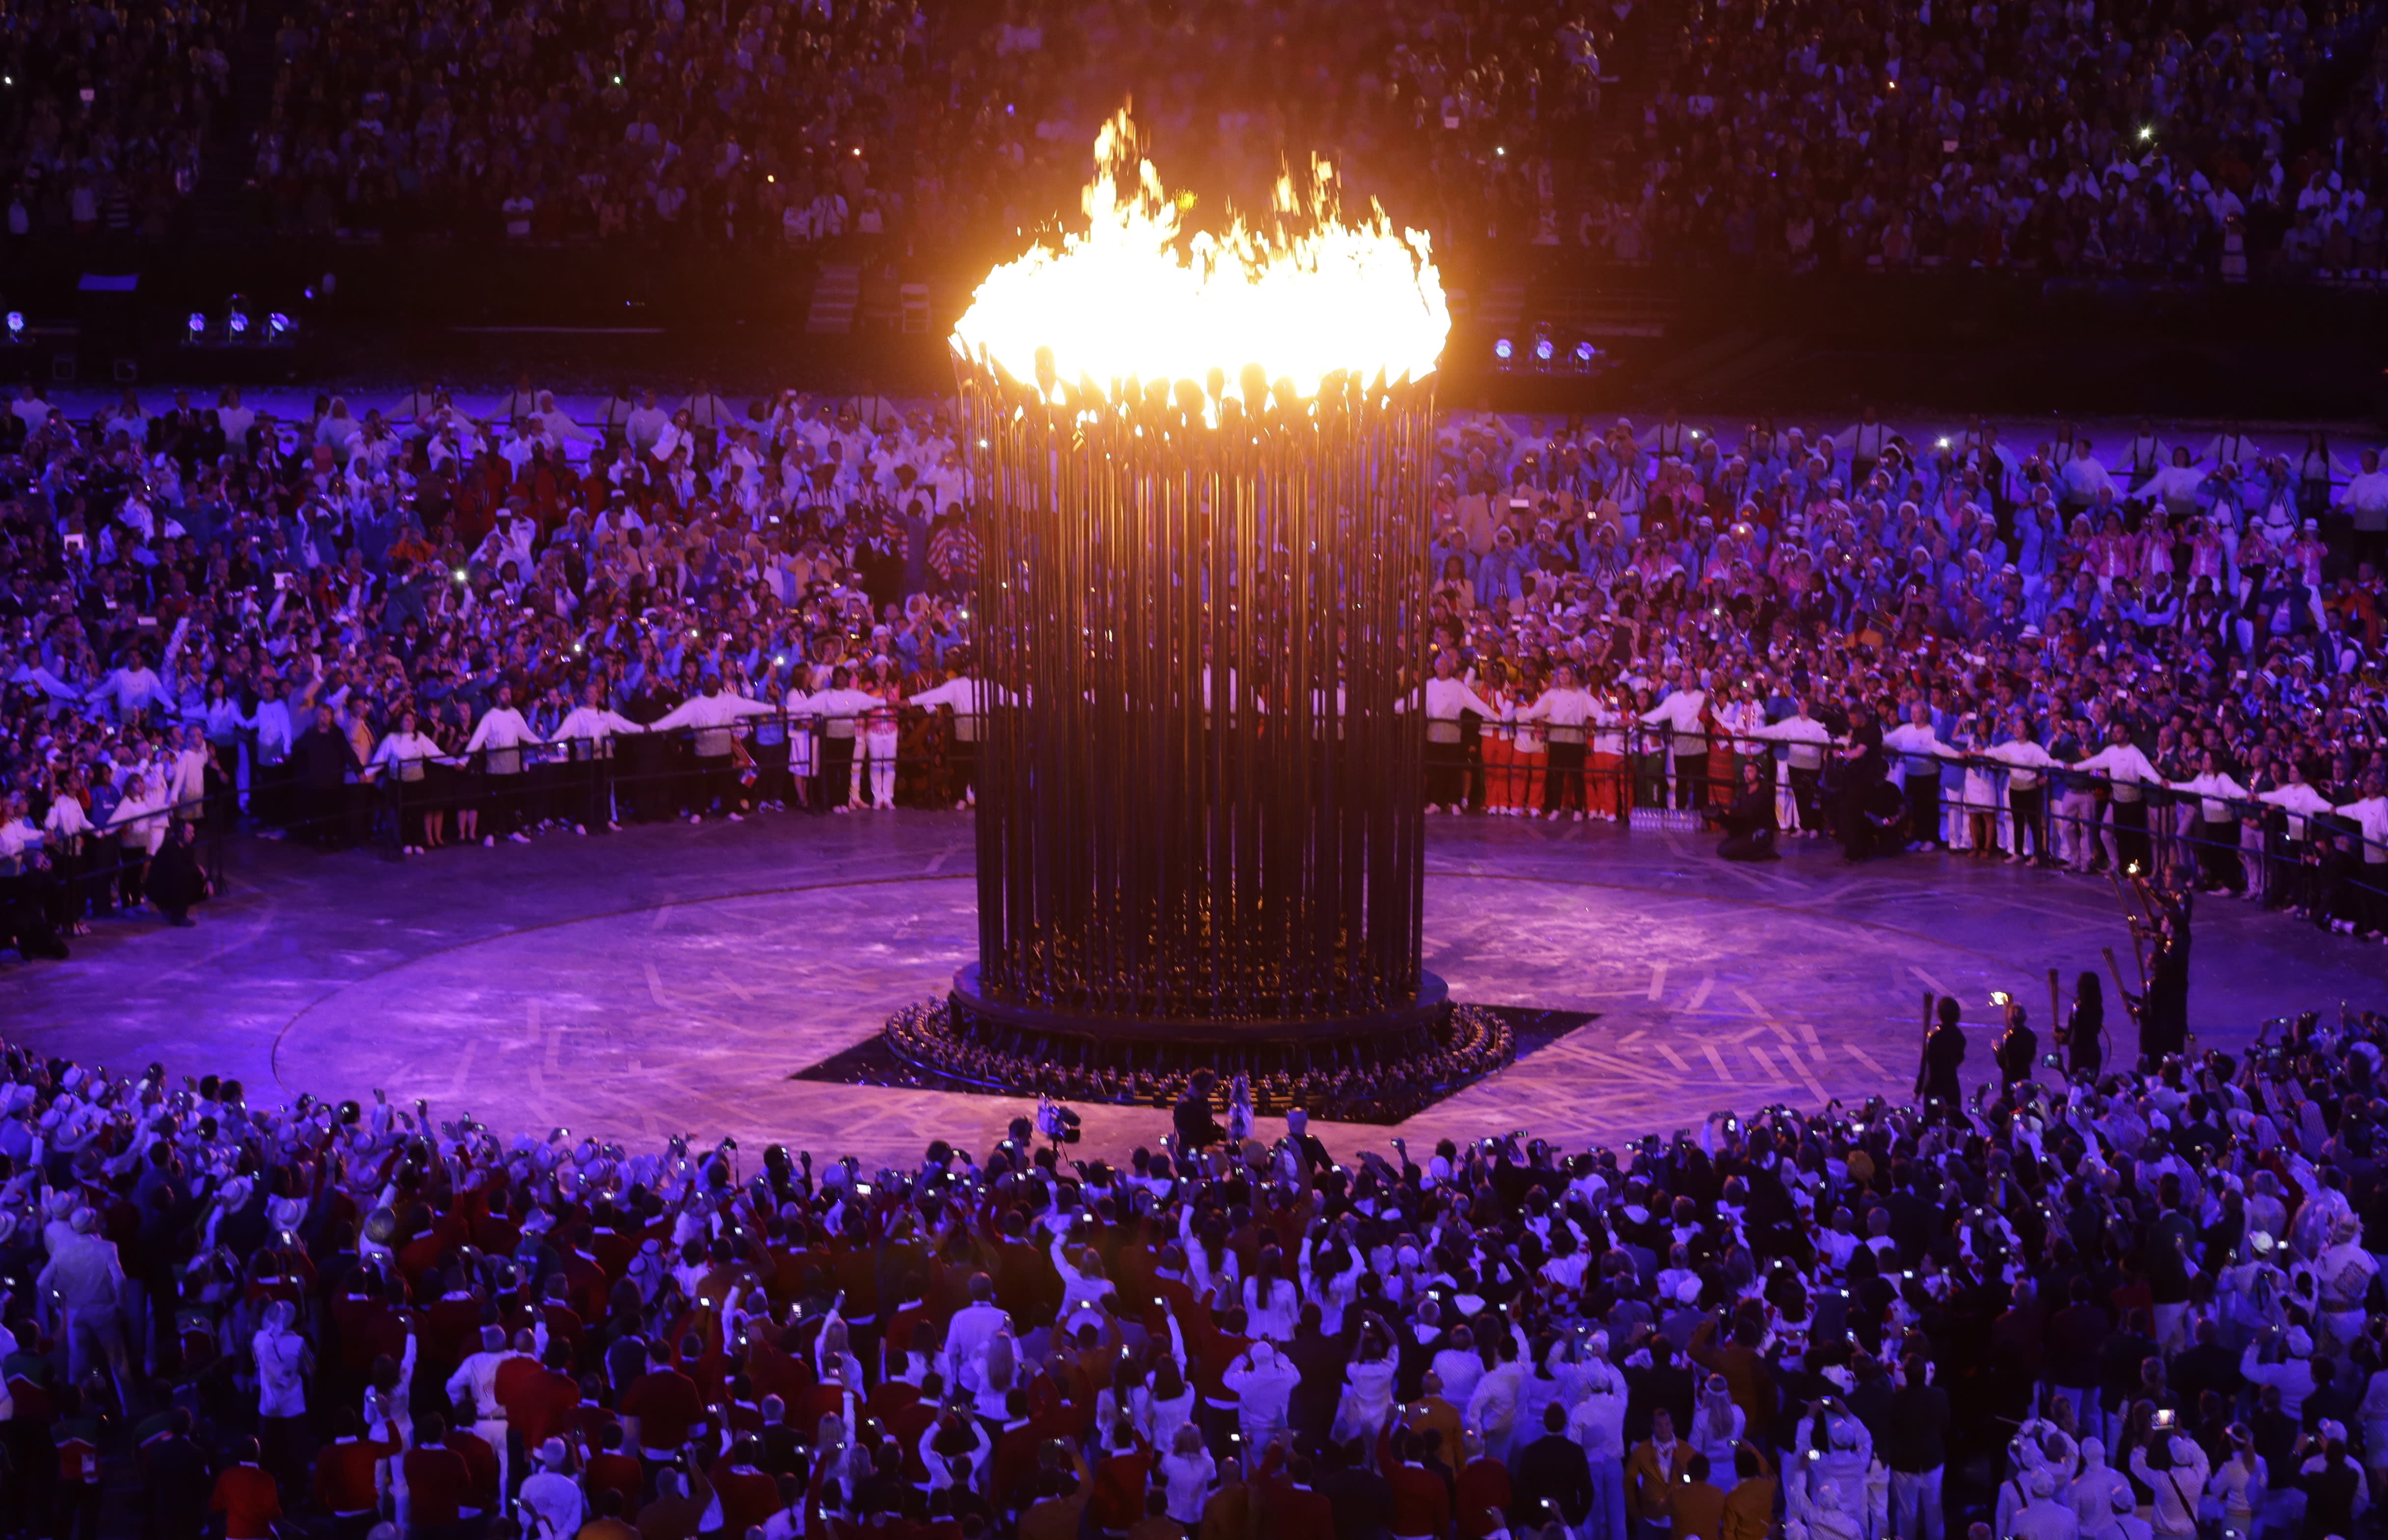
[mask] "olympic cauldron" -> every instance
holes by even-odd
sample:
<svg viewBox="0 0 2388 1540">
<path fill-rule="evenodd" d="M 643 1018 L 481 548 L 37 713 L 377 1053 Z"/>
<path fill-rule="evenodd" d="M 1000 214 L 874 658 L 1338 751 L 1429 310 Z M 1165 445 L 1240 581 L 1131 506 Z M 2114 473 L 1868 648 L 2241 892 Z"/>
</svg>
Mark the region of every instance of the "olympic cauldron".
<svg viewBox="0 0 2388 1540">
<path fill-rule="evenodd" d="M 996 270 L 953 335 L 983 555 L 973 629 L 985 696 L 975 828 L 981 955 L 943 999 L 896 1013 L 886 1037 L 902 1058 L 942 1077 L 1084 1100 L 1168 1102 L 1196 1068 L 1250 1076 L 1261 1108 L 1299 1102 L 1330 1115 L 1385 1116 L 1506 1060 L 1509 1034 L 1495 1016 L 1454 1005 L 1421 961 L 1421 680 L 1435 369 L 1449 321 L 1423 234 L 1340 222 L 1329 170 L 1315 164 L 1306 197 L 1281 180 L 1274 228 L 1186 235 L 1124 113 L 1099 138 L 1086 232 Z"/>
</svg>

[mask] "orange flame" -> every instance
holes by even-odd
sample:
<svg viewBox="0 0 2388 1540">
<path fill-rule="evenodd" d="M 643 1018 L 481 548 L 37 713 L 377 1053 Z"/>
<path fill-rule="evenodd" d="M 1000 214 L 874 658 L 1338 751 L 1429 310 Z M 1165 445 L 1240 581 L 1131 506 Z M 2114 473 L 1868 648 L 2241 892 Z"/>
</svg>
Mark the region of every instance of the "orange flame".
<svg viewBox="0 0 2388 1540">
<path fill-rule="evenodd" d="M 1417 379 L 1434 372 L 1451 325 L 1426 231 L 1395 229 L 1372 198 L 1370 220 L 1356 225 L 1342 223 L 1332 167 L 1314 158 L 1306 189 L 1280 175 L 1269 230 L 1258 232 L 1233 212 L 1225 231 L 1195 233 L 1179 248 L 1181 206 L 1141 154 L 1130 115 L 1124 108 L 1096 138 L 1097 174 L 1082 195 L 1088 228 L 997 268 L 980 286 L 950 340 L 971 362 L 990 361 L 1021 381 L 1066 382 L 1115 397 L 1128 379 L 1213 389 L 1255 365 L 1278 388 L 1309 399 L 1330 373 L 1350 372 L 1364 381 Z M 1289 216 L 1307 211 L 1309 218 L 1289 231 Z M 1049 350 L 1049 374 L 1038 354 Z"/>
</svg>

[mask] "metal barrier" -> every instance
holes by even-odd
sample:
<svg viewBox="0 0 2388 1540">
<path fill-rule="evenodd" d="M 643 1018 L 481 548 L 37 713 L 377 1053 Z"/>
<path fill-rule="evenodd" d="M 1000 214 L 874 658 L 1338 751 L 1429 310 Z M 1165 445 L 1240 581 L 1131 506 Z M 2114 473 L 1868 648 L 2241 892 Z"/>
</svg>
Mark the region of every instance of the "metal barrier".
<svg viewBox="0 0 2388 1540">
<path fill-rule="evenodd" d="M 495 840 L 543 827 L 575 827 L 594 833 L 615 824 L 733 815 L 770 806 L 827 813 L 838 808 L 953 808 L 972 796 L 976 765 L 976 732 L 946 710 L 822 717 L 777 709 L 744 717 L 734 724 L 681 728 L 492 749 L 375 766 L 369 780 L 348 786 L 339 805 L 315 810 L 316 832 L 339 824 L 349 845 L 369 840 L 388 855 L 461 839 Z"/>
<path fill-rule="evenodd" d="M 1908 783 L 1893 750 L 1886 780 L 1905 809 L 1899 830 L 1880 829 L 1870 842 L 1878 854 L 1920 839 L 1957 853 L 2015 857 L 2081 872 L 2137 868 L 2169 883 L 2252 894 L 2273 907 L 2294 907 L 2322 923 L 2334 921 L 2388 931 L 2388 846 L 2370 841 L 2354 821 L 2335 813 L 2302 814 L 2257 800 L 2147 786 L 2137 803 L 2116 799 L 2112 782 L 2059 765 L 2038 769 L 2039 783 L 2025 800 L 2008 795 L 2013 765 L 1987 756 L 1935 757 L 1935 775 Z M 1811 770 L 1791 766 L 1785 746 L 1771 741 L 1706 735 L 1699 755 L 1681 752 L 1672 728 L 1589 729 L 1581 745 L 1548 740 L 1541 752 L 1523 754 L 1488 720 L 1478 736 L 1428 749 L 1442 756 L 1442 786 L 1466 786 L 1464 806 L 1474 811 L 1571 815 L 1577 810 L 1641 827 L 1696 830 L 1711 825 L 1743 791 L 1742 765 L 1756 762 L 1782 832 L 1843 838 L 1848 789 L 1834 745 L 1819 745 L 1821 763 Z M 1988 777 L 1989 797 L 1969 800 L 1962 781 L 1951 788 L 1942 772 L 1950 770 Z M 2208 803 L 2230 816 L 2208 821 Z"/>
<path fill-rule="evenodd" d="M 142 816 L 194 823 L 203 867 L 220 895 L 225 888 L 228 839 L 245 811 L 252 824 L 314 846 L 374 848 L 393 860 L 404 850 L 468 837 L 499 839 L 541 827 L 586 828 L 732 814 L 771 806 L 821 812 L 845 808 L 954 808 L 972 800 L 979 721 L 942 708 L 829 717 L 771 709 L 724 726 L 683 728 L 375 765 L 333 787 L 296 784 L 285 765 L 249 761 L 244 810 L 230 765 L 215 795 Z M 2015 856 L 2079 872 L 2137 868 L 2167 882 L 2250 894 L 2272 908 L 2295 908 L 2316 923 L 2388 931 L 2388 849 L 2340 814 L 2294 814 L 2271 804 L 2149 786 L 2138 804 L 2115 799 L 2110 783 L 2057 766 L 2041 770 L 2039 795 L 2019 803 L 2006 794 L 2010 764 L 1982 756 L 1937 757 L 1936 768 L 1987 775 L 1992 795 L 1975 801 L 1939 774 L 1907 782 L 1893 753 L 1887 781 L 1904 807 L 1901 826 L 1878 830 L 1872 844 L 1882 854 L 1919 839 L 1961 855 Z M 1672 728 L 1589 729 L 1580 744 L 1545 733 L 1543 749 L 1521 754 L 1495 722 L 1456 743 L 1427 745 L 1429 799 L 1479 812 L 1584 813 L 1634 826 L 1697 832 L 1712 824 L 1743 791 L 1743 765 L 1755 762 L 1782 832 L 1841 837 L 1848 791 L 1829 745 L 1813 770 L 1789 765 L 1785 745 L 1708 734 L 1696 756 Z M 15 866 L 0 861 L 0 906 L 35 886 L 48 892 L 60 924 L 139 905 L 147 851 L 128 849 L 120 832 L 101 828 L 59 847 L 44 842 Z M 2209 821 L 2207 803 L 2231 816 Z M 2089 782 L 2089 794 L 2059 790 Z"/>
<path fill-rule="evenodd" d="M 0 947 L 14 946 L 30 956 L 42 948 L 42 936 L 71 935 L 90 919 L 130 915 L 149 901 L 147 880 L 156 854 L 179 825 L 192 830 L 195 862 L 215 897 L 227 891 L 227 837 L 237 820 L 238 807 L 229 788 L 163 807 L 141 809 L 133 817 L 64 837 L 45 831 L 17 856 L 0 860 Z"/>
</svg>

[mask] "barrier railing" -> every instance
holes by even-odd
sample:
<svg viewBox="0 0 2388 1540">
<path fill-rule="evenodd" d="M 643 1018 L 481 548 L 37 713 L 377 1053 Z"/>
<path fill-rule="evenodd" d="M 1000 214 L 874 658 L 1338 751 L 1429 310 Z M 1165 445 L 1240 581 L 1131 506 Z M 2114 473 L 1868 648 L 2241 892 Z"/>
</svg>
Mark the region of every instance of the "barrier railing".
<svg viewBox="0 0 2388 1540">
<path fill-rule="evenodd" d="M 203 869 L 222 891 L 227 839 L 244 810 L 254 824 L 311 844 L 374 847 L 387 856 L 460 839 L 497 839 L 547 826 L 588 828 L 785 808 L 824 812 L 842 808 L 953 808 L 972 799 L 979 720 L 943 708 L 832 716 L 773 709 L 724 725 L 636 732 L 376 764 L 331 784 L 298 784 L 287 763 L 257 759 L 251 741 L 217 745 L 224 791 L 141 817 L 143 830 L 173 819 L 195 823 Z M 2038 769 L 2038 788 L 2010 788 L 2013 765 L 1983 756 L 1935 757 L 1933 776 L 1907 779 L 1894 752 L 1886 775 L 1899 805 L 1867 831 L 1877 853 L 1921 840 L 1960 853 L 2016 857 L 2079 871 L 2136 867 L 2166 880 L 2243 893 L 2329 921 L 2388 929 L 2388 849 L 2345 816 L 2148 785 L 2136 802 L 2114 796 L 2114 783 L 2058 766 Z M 1466 718 L 1459 742 L 1428 742 L 1428 800 L 1442 808 L 1569 816 L 1579 811 L 1634 825 L 1696 831 L 1713 825 L 1743 792 L 1743 765 L 1756 763 L 1779 831 L 1838 836 L 1854 811 L 1835 747 L 1821 744 L 1815 769 L 1794 764 L 1785 745 L 1711 734 L 1696 739 L 1669 728 L 1587 729 L 1579 742 L 1561 732 L 1521 752 L 1516 732 Z M 37 840 L 19 862 L 0 861 L 0 903 L 37 887 L 62 925 L 139 902 L 148 851 L 114 825 L 64 842 Z"/>
<path fill-rule="evenodd" d="M 233 792 L 228 788 L 157 808 L 145 808 L 71 834 L 44 830 L 27 841 L 18 855 L 0 859 L 0 946 L 14 945 L 30 955 L 41 949 L 45 936 L 71 935 L 90 919 L 134 913 L 152 899 L 146 883 L 156 857 L 181 824 L 192 831 L 194 858 L 200 876 L 219 897 L 227 886 L 227 837 L 236 823 L 239 810 Z"/>
<path fill-rule="evenodd" d="M 340 820 L 352 844 L 370 840 L 390 854 L 462 839 L 502 839 L 542 826 L 570 826 L 593 832 L 612 824 L 728 816 L 771 806 L 826 813 L 840 808 L 952 808 L 969 801 L 975 773 L 976 720 L 914 710 L 830 716 L 771 710 L 723 725 L 687 727 L 479 750 L 376 765 L 347 789 L 338 808 L 316 810 L 316 832 Z"/>
<path fill-rule="evenodd" d="M 2172 882 L 2185 876 L 2200 887 L 2235 891 L 2380 929 L 2388 924 L 2388 845 L 2370 840 L 2355 820 L 2332 811 L 2303 811 L 2249 797 L 2220 796 L 2153 783 L 2115 795 L 2117 783 L 2062 765 L 2034 768 L 2037 786 L 2011 788 L 2015 765 L 1985 755 L 1934 756 L 1934 774 L 1909 779 L 1895 750 L 1885 776 L 1904 809 L 1903 822 L 1870 832 L 1874 849 L 1923 839 L 1957 852 L 2013 856 L 2079 871 L 2137 867 Z M 1848 787 L 1835 745 L 1817 744 L 1821 763 L 1811 770 L 1791 765 L 1785 746 L 1768 741 L 1706 735 L 1695 755 L 1672 729 L 1591 729 L 1581 765 L 1556 742 L 1523 755 L 1489 721 L 1475 743 L 1442 745 L 1446 777 L 1465 776 L 1469 810 L 1567 813 L 1579 809 L 1647 826 L 1696 829 L 1709 824 L 1742 794 L 1742 764 L 1757 762 L 1781 832 L 1841 835 Z M 2369 896 L 2349 914 L 2327 896 L 2347 892 Z M 1987 783 L 1987 795 L 1967 788 L 1974 779 Z"/>
</svg>

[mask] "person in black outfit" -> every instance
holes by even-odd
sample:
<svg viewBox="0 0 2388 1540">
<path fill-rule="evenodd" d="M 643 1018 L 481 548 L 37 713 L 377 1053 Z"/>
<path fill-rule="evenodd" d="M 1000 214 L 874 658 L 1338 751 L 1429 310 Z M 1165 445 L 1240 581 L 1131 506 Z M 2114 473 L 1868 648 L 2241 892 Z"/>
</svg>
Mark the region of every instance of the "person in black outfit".
<svg viewBox="0 0 2388 1540">
<path fill-rule="evenodd" d="M 2319 1470 L 2297 1472 L 2292 1480 L 2306 1493 L 2307 1502 L 2302 1531 L 2303 1540 L 2318 1540 L 2355 1534 L 2354 1504 L 2363 1479 L 2361 1468 L 2349 1459 L 2344 1439 L 2321 1439 L 2309 1435 L 2299 1444 L 2300 1466 L 2318 1454 L 2322 1463 Z"/>
<path fill-rule="evenodd" d="M 169 1415 L 169 1429 L 140 1445 L 137 1459 L 146 1524 L 144 1533 L 154 1540 L 199 1540 L 214 1480 L 205 1452 L 192 1436 L 196 1418 L 187 1406 L 175 1406 Z"/>
<path fill-rule="evenodd" d="M 1959 1076 L 1965 1053 L 1965 1045 L 1959 1021 L 1961 1009 L 1953 998 L 1942 997 L 1937 1003 L 1937 1023 L 1925 1040 L 1915 1092 L 1925 1101 L 1928 1117 L 1952 1119 L 1958 1116 L 1962 1093 Z"/>
<path fill-rule="evenodd" d="M 2077 976 L 2074 1005 L 2059 1034 L 2059 1045 L 2066 1051 L 2065 1067 L 2068 1077 L 2097 1077 L 2103 1063 L 2102 986 L 2098 973 L 2086 969 Z"/>
<path fill-rule="evenodd" d="M 1543 1411 L 1544 1433 L 1512 1457 L 1512 1500 L 1511 1514 L 1536 1527 L 1556 1515 L 1572 1531 L 1580 1531 L 1590 1516 L 1594 1495 L 1587 1457 L 1581 1444 L 1566 1435 L 1567 1409 L 1555 1402 Z"/>
<path fill-rule="evenodd" d="M 1852 789 L 1852 821 L 1844 831 L 1845 859 L 1857 862 L 1874 856 L 1898 854 L 1905 847 L 1908 813 L 1907 800 L 1901 790 L 1878 774 L 1868 785 Z"/>
<path fill-rule="evenodd" d="M 1709 819 L 1724 830 L 1727 836 L 1718 846 L 1718 856 L 1729 860 L 1749 862 L 1780 859 L 1775 845 L 1777 830 L 1772 789 L 1765 784 L 1755 759 L 1743 764 L 1743 786 L 1728 809 L 1709 812 Z"/>
<path fill-rule="evenodd" d="M 1355 1440 L 1348 1445 L 1326 1444 L 1321 1463 L 1325 1470 L 1316 1482 L 1316 1491 L 1327 1499 L 1335 1515 L 1334 1540 L 1385 1540 L 1393 1513 L 1393 1492 L 1384 1476 L 1369 1467 L 1363 1441 Z"/>
<path fill-rule="evenodd" d="M 1909 1355 L 1904 1363 L 1905 1383 L 1891 1393 L 1883 1423 L 1883 1434 L 1876 1446 L 1891 1473 L 1892 1508 L 1897 1534 L 1933 1533 L 1940 1526 L 1910 1523 L 1903 1515 L 1912 1510 L 1919 1513 L 1942 1501 L 1941 1484 L 1951 1411 L 1948 1391 L 1928 1381 L 1925 1363 L 1921 1355 Z"/>
<path fill-rule="evenodd" d="M 316 709 L 314 722 L 293 743 L 289 756 L 291 782 L 299 795 L 306 838 L 316 844 L 346 844 L 348 774 L 361 768 L 349 738 L 337 728 L 332 707 L 323 705 Z"/>
<path fill-rule="evenodd" d="M 2186 1048 L 2191 925 L 2194 900 L 2193 891 L 2185 887 L 2177 894 L 2166 894 L 2142 878 L 2136 882 L 2153 933 L 2146 992 L 2136 1004 L 2139 1030 L 2139 1054 L 2152 1068 L 2162 1058 L 2181 1053 Z"/>
<path fill-rule="evenodd" d="M 1222 1140 L 1226 1136 L 1213 1114 L 1210 1101 L 1215 1082 L 1215 1075 L 1209 1069 L 1197 1069 L 1189 1078 L 1187 1088 L 1173 1109 L 1173 1121 L 1181 1152 L 1192 1153 Z"/>
<path fill-rule="evenodd" d="M 1871 844 L 1871 827 L 1865 815 L 1871 793 L 1883 780 L 1885 765 L 1881 728 L 1862 701 L 1851 701 L 1848 710 L 1848 745 L 1838 751 L 1842 761 L 1837 821 L 1846 860 L 1862 860 Z"/>
<path fill-rule="evenodd" d="M 1660 1333 L 1646 1343 L 1652 1362 L 1637 1375 L 1628 1370 L 1629 1395 L 1625 1424 L 1626 1436 L 1632 1444 L 1649 1439 L 1652 1418 L 1657 1411 L 1668 1411 L 1676 1429 L 1690 1429 L 1697 1384 L 1694 1373 L 1676 1361 L 1671 1340 Z"/>
<path fill-rule="evenodd" d="M 1999 1070 L 2002 1087 L 2032 1079 L 2038 1055 L 2036 1032 L 2028 1026 L 2026 1010 L 2019 1003 L 2009 1000 L 2004 1005 L 2006 1026 L 1994 1048 L 1994 1061 Z"/>
<path fill-rule="evenodd" d="M 210 885 L 198 861 L 193 824 L 180 819 L 170 820 L 164 844 L 152 860 L 147 880 L 147 896 L 171 924 L 184 928 L 194 924 L 188 910 L 210 894 Z"/>
<path fill-rule="evenodd" d="M 11 862 L 0 859 L 0 947 L 14 946 L 27 961 L 39 958 L 65 961 L 69 951 L 54 918 L 62 910 L 61 890 L 65 886 L 44 851 L 30 848 Z M 0 817 L 6 815 L 6 798 L 0 798 Z"/>
</svg>

